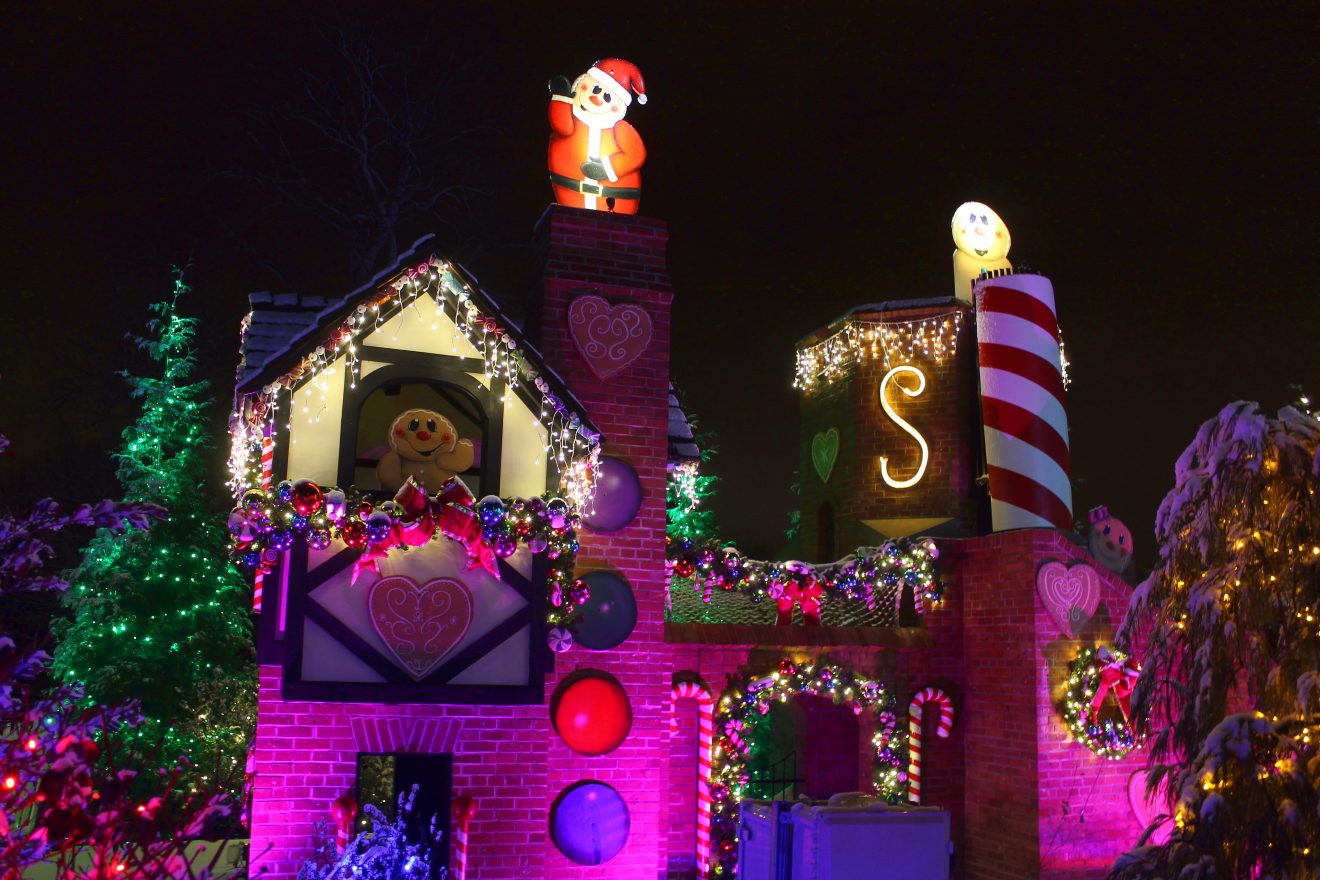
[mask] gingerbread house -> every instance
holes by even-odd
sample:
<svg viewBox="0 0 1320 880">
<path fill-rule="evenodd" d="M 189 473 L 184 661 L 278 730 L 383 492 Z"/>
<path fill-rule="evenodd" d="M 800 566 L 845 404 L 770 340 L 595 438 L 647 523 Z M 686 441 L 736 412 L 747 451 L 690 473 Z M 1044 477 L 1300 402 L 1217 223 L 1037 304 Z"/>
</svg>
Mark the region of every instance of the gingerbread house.
<svg viewBox="0 0 1320 880">
<path fill-rule="evenodd" d="M 656 219 L 552 205 L 536 227 L 544 262 L 524 327 L 425 239 L 368 285 L 340 299 L 255 294 L 245 328 L 232 427 L 236 554 L 255 572 L 261 670 L 251 815 L 251 862 L 270 877 L 293 877 L 311 853 L 314 824 L 351 801 L 387 804 L 416 784 L 416 812 L 444 824 L 435 861 L 470 879 L 732 876 L 740 803 L 864 791 L 896 804 L 917 801 L 949 811 L 954 877 L 1016 879 L 1105 866 L 1142 831 L 1127 792 L 1140 758 L 1128 754 L 1114 685 L 1088 650 L 1110 640 L 1126 605 L 1128 585 L 1093 560 L 1074 537 L 1067 485 L 1067 430 L 1052 299 L 1039 275 L 1008 275 L 979 282 L 975 304 L 952 296 L 863 306 L 801 341 L 796 355 L 803 430 L 800 561 L 751 560 L 720 543 L 666 539 L 666 483 L 700 456 L 670 386 L 667 225 Z"/>
</svg>

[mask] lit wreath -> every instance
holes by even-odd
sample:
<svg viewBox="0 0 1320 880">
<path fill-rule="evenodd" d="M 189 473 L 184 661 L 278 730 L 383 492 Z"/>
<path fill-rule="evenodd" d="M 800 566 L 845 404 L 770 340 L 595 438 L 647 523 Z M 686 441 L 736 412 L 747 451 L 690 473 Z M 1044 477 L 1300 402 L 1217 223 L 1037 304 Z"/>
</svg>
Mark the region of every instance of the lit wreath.
<svg viewBox="0 0 1320 880">
<path fill-rule="evenodd" d="M 719 876 L 732 876 L 736 860 L 736 832 L 739 803 L 746 797 L 750 779 L 747 765 L 755 716 L 768 714 L 772 701 L 787 702 L 789 698 L 804 694 L 831 698 L 836 703 L 849 703 L 857 715 L 868 710 L 875 713 L 874 762 L 873 783 L 878 794 L 892 803 L 906 802 L 908 753 L 906 725 L 896 722 L 895 698 L 882 684 L 835 664 L 783 659 L 774 673 L 730 687 L 719 700 L 716 712 L 710 789 L 713 802 L 712 831 L 714 873 Z"/>
<path fill-rule="evenodd" d="M 1128 654 L 1104 646 L 1083 648 L 1069 665 L 1069 674 L 1062 714 L 1074 737 L 1098 756 L 1112 760 L 1120 759 L 1137 746 L 1137 742 L 1130 725 L 1130 698 L 1140 667 Z M 1106 699 L 1112 695 L 1118 706 L 1118 717 L 1104 711 Z"/>
</svg>

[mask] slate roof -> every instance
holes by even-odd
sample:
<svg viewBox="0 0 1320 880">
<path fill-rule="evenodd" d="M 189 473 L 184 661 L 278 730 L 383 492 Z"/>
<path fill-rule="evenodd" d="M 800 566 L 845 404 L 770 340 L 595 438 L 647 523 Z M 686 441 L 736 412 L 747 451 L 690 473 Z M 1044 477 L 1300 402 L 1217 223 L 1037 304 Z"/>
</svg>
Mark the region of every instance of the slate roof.
<svg viewBox="0 0 1320 880">
<path fill-rule="evenodd" d="M 687 417 L 678 400 L 672 381 L 669 386 L 668 405 L 668 456 L 670 466 L 685 462 L 700 460 L 700 451 Z"/>
</svg>

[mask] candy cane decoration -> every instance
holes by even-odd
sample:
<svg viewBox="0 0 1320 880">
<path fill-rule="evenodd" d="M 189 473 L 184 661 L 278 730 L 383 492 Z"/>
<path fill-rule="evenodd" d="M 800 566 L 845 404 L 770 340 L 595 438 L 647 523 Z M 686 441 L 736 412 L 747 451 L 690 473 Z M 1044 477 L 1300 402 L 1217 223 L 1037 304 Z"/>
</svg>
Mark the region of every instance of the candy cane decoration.
<svg viewBox="0 0 1320 880">
<path fill-rule="evenodd" d="M 260 460 L 261 466 L 261 488 L 265 491 L 269 491 L 272 484 L 272 479 L 274 440 L 272 436 L 266 435 L 262 439 L 262 447 Z M 253 611 L 259 614 L 262 610 L 263 597 L 264 571 L 259 567 L 254 578 Z"/>
<path fill-rule="evenodd" d="M 915 804 L 921 803 L 921 753 L 923 708 L 928 701 L 938 704 L 940 710 L 936 733 L 941 738 L 948 738 L 953 724 L 954 712 L 953 702 L 943 690 L 933 687 L 926 687 L 913 696 L 909 709 L 909 764 L 908 768 L 909 786 L 909 800 Z"/>
<path fill-rule="evenodd" d="M 356 801 L 351 795 L 345 794 L 333 800 L 331 804 L 330 813 L 336 824 L 336 852 L 342 856 L 353 836 L 353 824 L 358 812 L 358 805 Z"/>
<path fill-rule="evenodd" d="M 711 756 L 713 737 L 713 699 L 709 690 L 699 683 L 685 681 L 674 684 L 671 703 L 671 736 L 677 735 L 678 730 L 675 705 L 678 700 L 690 698 L 698 700 L 699 726 L 696 859 L 699 879 L 704 880 L 710 876 L 711 858 L 711 825 L 712 803 L 710 781 L 712 770 Z"/>
<path fill-rule="evenodd" d="M 1060 338 L 1052 286 L 1047 277 L 1030 274 L 1012 274 L 978 282 L 974 291 L 982 410 L 993 527 L 995 531 L 1029 527 L 1072 529 L 1069 435 L 1059 343 Z"/>
<path fill-rule="evenodd" d="M 452 815 L 455 825 L 454 837 L 456 846 L 455 851 L 455 874 L 456 880 L 466 880 L 468 864 L 468 851 L 469 827 L 476 810 L 475 800 L 469 796 L 460 796 L 455 798 L 452 807 Z"/>
</svg>

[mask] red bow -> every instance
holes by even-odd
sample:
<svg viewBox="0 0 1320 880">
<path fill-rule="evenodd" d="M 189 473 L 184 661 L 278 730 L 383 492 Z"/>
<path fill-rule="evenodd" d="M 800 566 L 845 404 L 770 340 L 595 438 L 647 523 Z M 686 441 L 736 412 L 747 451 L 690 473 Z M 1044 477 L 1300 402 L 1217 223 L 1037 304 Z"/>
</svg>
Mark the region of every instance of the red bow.
<svg viewBox="0 0 1320 880">
<path fill-rule="evenodd" d="M 422 547 L 431 540 L 438 526 L 445 535 L 462 541 L 469 556 L 469 568 L 483 567 L 498 578 L 499 574 L 493 551 L 482 541 L 480 526 L 470 508 L 475 496 L 456 475 L 445 482 L 436 496 L 432 499 L 410 476 L 393 499 L 404 509 L 404 515 L 392 526 L 389 536 L 383 541 L 369 544 L 354 564 L 352 579 L 354 584 L 363 570 L 378 573 L 377 560 L 386 556 L 393 547 L 405 546 Z"/>
<path fill-rule="evenodd" d="M 1140 669 L 1133 659 L 1129 658 L 1121 662 L 1115 661 L 1103 667 L 1100 671 L 1100 680 L 1095 694 L 1091 702 L 1091 714 L 1093 723 L 1100 708 L 1107 696 L 1113 693 L 1125 721 L 1129 722 L 1130 700 Z"/>
<path fill-rule="evenodd" d="M 816 578 L 808 577 L 805 581 L 800 583 L 796 580 L 790 580 L 782 584 L 782 591 L 776 598 L 778 614 L 776 625 L 791 625 L 792 615 L 795 604 L 801 606 L 804 626 L 821 626 L 820 600 L 823 590 Z"/>
</svg>

